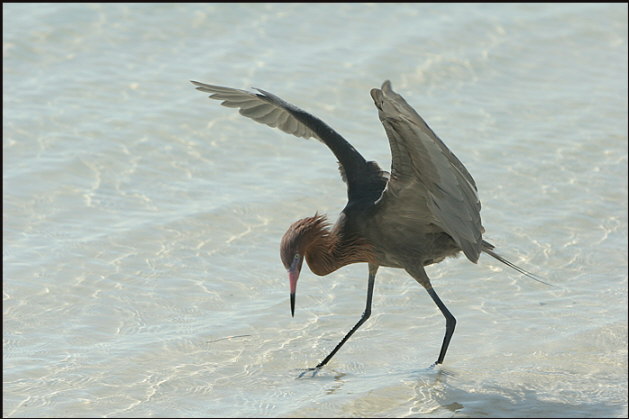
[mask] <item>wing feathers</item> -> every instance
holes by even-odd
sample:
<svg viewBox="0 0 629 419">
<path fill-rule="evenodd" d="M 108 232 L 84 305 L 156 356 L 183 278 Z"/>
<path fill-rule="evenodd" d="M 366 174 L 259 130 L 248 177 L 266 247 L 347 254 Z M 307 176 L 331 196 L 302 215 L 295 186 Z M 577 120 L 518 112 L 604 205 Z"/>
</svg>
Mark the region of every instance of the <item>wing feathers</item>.
<svg viewBox="0 0 629 419">
<path fill-rule="evenodd" d="M 390 82 L 386 80 L 380 89 L 372 89 L 371 94 L 388 137 L 392 155 L 391 175 L 385 188 L 386 177 L 374 162 L 367 162 L 347 141 L 321 120 L 274 95 L 261 89 L 256 89 L 258 93 L 192 81 L 198 90 L 211 94 L 210 98 L 221 101 L 223 106 L 239 109 L 241 114 L 254 120 L 298 137 L 315 138 L 324 143 L 333 151 L 340 164 L 341 177 L 348 183 L 348 198 L 353 199 L 367 199 L 387 204 L 391 216 L 411 217 L 419 222 L 435 224 L 452 237 L 470 260 L 476 263 L 482 247 L 482 227 L 480 217 L 480 203 L 477 196 L 475 182 L 465 167 L 437 136 L 413 108 L 398 94 L 392 90 Z"/>
<path fill-rule="evenodd" d="M 304 138 L 314 138 L 324 143 L 329 147 L 343 167 L 344 179 L 348 185 L 348 195 L 350 199 L 361 197 L 366 194 L 374 200 L 378 198 L 384 186 L 384 181 L 378 170 L 368 163 L 343 137 L 322 121 L 314 116 L 272 94 L 261 89 L 256 89 L 259 93 L 208 84 L 192 81 L 198 90 L 211 94 L 209 98 L 222 101 L 223 106 L 234 108 L 238 108 L 241 114 L 256 121 L 281 130 L 289 134 Z"/>
<path fill-rule="evenodd" d="M 304 138 L 315 138 L 320 141 L 325 142 L 309 126 L 297 120 L 291 113 L 298 111 L 302 111 L 272 94 L 256 88 L 260 93 L 249 92 L 244 90 L 206 84 L 194 81 L 191 81 L 199 90 L 207 93 L 211 93 L 210 98 L 223 101 L 221 105 L 232 108 L 239 108 L 239 112 L 244 116 L 248 117 L 256 121 L 281 130 L 289 134 Z"/>
<path fill-rule="evenodd" d="M 392 154 L 391 179 L 383 195 L 383 199 L 387 198 L 386 194 L 401 195 L 397 192 L 404 190 L 405 200 L 390 200 L 389 205 L 405 206 L 411 204 L 408 200 L 415 194 L 418 198 L 416 202 L 426 202 L 424 210 L 431 214 L 423 216 L 423 222 L 431 219 L 451 236 L 472 262 L 476 262 L 481 251 L 482 241 L 482 227 L 480 217 L 480 203 L 477 196 L 475 182 L 465 167 L 428 126 L 415 110 L 398 94 L 393 91 L 389 81 L 385 81 L 380 89 L 372 89 L 371 94 L 388 137 Z M 413 189 L 413 194 L 409 193 L 409 188 Z"/>
</svg>

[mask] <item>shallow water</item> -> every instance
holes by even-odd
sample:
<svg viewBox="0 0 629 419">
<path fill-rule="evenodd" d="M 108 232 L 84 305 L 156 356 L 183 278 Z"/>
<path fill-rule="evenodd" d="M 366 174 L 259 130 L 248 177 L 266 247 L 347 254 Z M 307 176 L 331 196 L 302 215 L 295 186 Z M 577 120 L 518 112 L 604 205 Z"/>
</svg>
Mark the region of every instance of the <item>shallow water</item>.
<svg viewBox="0 0 629 419">
<path fill-rule="evenodd" d="M 522 5 L 204 4 L 3 4 L 3 417 L 107 416 L 336 417 L 347 416 L 560 417 L 627 417 L 627 4 L 526 4 Z M 376 281 L 372 316 L 316 378 L 295 379 L 301 369 L 318 364 L 358 319 L 364 308 L 367 270 L 365 265 L 351 265 L 320 279 L 304 268 L 298 290 L 296 317 L 290 318 L 287 278 L 278 256 L 279 239 L 291 222 L 319 211 L 334 220 L 347 199 L 332 155 L 320 142 L 298 139 L 252 122 L 194 90 L 188 79 L 240 88 L 261 87 L 319 116 L 351 142 L 365 157 L 390 167 L 389 147 L 368 91 L 388 79 L 466 165 L 478 184 L 486 239 L 516 263 L 547 278 L 555 287 L 547 287 L 509 270 L 484 255 L 476 266 L 459 256 L 427 269 L 436 290 L 459 322 L 443 366 L 432 368 L 444 334 L 444 319 L 425 291 L 403 271 L 381 268 Z"/>
</svg>

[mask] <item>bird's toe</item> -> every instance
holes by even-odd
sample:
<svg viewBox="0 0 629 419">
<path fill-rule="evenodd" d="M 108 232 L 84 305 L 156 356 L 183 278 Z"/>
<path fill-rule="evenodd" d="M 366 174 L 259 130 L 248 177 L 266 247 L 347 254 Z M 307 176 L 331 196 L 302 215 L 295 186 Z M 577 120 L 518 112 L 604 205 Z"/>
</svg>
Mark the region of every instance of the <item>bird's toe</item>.
<svg viewBox="0 0 629 419">
<path fill-rule="evenodd" d="M 316 367 L 312 368 L 308 368 L 302 371 L 297 378 L 299 379 L 305 377 L 303 376 L 309 373 L 312 373 L 311 378 L 316 376 L 320 369 L 319 367 Z"/>
</svg>

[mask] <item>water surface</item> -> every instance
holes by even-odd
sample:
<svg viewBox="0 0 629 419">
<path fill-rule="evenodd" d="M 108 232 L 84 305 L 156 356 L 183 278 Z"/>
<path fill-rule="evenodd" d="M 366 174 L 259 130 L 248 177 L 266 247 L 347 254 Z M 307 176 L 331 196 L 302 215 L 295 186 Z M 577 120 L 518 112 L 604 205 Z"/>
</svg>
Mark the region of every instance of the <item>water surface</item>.
<svg viewBox="0 0 629 419">
<path fill-rule="evenodd" d="M 561 417 L 627 417 L 627 4 L 454 5 L 450 4 L 116 4 L 4 4 L 3 13 L 3 417 L 155 416 L 168 417 L 396 417 Z M 433 368 L 444 332 L 444 319 L 425 291 L 402 270 L 381 269 L 376 282 L 372 316 L 316 378 L 295 380 L 300 370 L 318 364 L 358 319 L 364 308 L 367 273 L 365 265 L 351 265 L 321 279 L 304 269 L 298 288 L 296 318 L 290 318 L 287 279 L 278 254 L 280 236 L 293 221 L 323 211 L 334 221 L 347 200 L 334 157 L 321 143 L 295 138 L 251 121 L 194 90 L 189 79 L 240 88 L 261 87 L 317 115 L 347 138 L 367 158 L 390 167 L 388 143 L 368 91 L 388 78 L 471 171 L 479 188 L 485 236 L 508 258 L 548 279 L 555 287 L 540 285 L 483 255 L 476 266 L 460 256 L 427 269 L 435 288 L 459 322 L 443 367 Z"/>
</svg>

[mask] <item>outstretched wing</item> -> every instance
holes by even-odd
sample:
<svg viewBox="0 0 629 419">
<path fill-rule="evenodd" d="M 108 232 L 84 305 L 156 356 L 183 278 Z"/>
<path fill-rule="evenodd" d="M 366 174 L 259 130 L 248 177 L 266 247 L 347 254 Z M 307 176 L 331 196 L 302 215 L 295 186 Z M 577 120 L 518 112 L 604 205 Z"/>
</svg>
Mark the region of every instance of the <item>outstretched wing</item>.
<svg viewBox="0 0 629 419">
<path fill-rule="evenodd" d="M 199 91 L 210 93 L 210 99 L 221 100 L 223 106 L 238 108 L 241 114 L 263 124 L 278 128 L 287 133 L 304 138 L 315 138 L 327 145 L 332 151 L 341 165 L 341 176 L 348 185 L 348 195 L 350 199 L 364 191 L 366 186 L 371 186 L 374 181 L 382 183 L 379 173 L 373 168 L 374 164 L 366 161 L 358 151 L 340 135 L 321 120 L 297 107 L 268 92 L 260 89 L 256 89 L 259 93 L 250 92 L 243 90 L 206 84 L 195 81 L 191 81 Z"/>
<path fill-rule="evenodd" d="M 196 86 L 196 89 L 207 93 L 213 93 L 209 97 L 216 100 L 222 100 L 222 105 L 227 107 L 236 108 L 240 108 L 239 113 L 256 121 L 281 130 L 289 134 L 304 138 L 314 138 L 323 141 L 308 124 L 305 124 L 293 115 L 294 112 L 304 112 L 276 96 L 262 90 L 256 89 L 261 93 L 255 93 L 237 89 L 206 84 L 194 81 L 190 81 Z"/>
<path fill-rule="evenodd" d="M 483 226 L 481 225 L 480 212 L 481 205 L 477 195 L 476 185 L 472 177 L 460 161 L 437 136 L 411 106 L 398 94 L 393 91 L 389 81 L 385 81 L 380 89 L 372 89 L 371 94 L 388 137 L 392 154 L 391 177 L 379 203 L 387 206 L 387 215 L 414 218 L 419 222 L 436 225 L 451 236 L 463 251 L 470 261 L 476 262 L 481 251 Z"/>
</svg>

